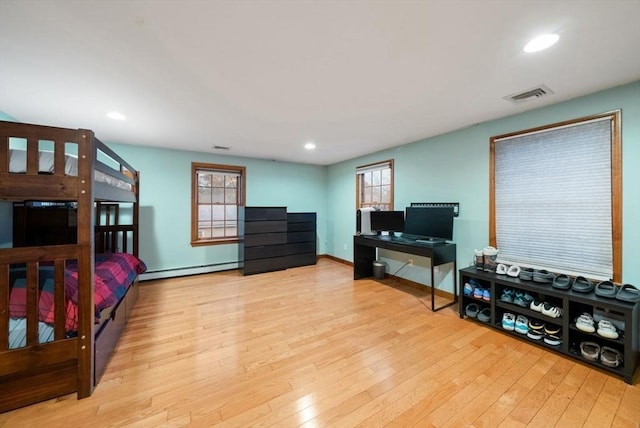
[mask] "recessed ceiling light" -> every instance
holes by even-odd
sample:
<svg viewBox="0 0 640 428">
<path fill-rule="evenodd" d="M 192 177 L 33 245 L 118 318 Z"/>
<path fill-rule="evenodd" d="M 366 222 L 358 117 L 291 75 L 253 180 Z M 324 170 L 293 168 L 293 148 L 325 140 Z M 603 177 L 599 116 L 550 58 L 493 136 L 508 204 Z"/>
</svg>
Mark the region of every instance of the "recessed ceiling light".
<svg viewBox="0 0 640 428">
<path fill-rule="evenodd" d="M 524 52 L 530 53 L 537 52 L 548 48 L 556 43 L 559 39 L 559 35 L 555 34 L 544 34 L 533 39 L 526 44 L 524 48 Z"/>
<path fill-rule="evenodd" d="M 107 112 L 106 116 L 112 119 L 117 120 L 125 120 L 126 118 L 127 117 L 123 114 L 119 112 L 115 111 L 112 111 L 108 113 Z"/>
<path fill-rule="evenodd" d="M 307 150 L 312 150 L 316 148 L 316 145 L 312 142 L 307 142 L 304 147 Z"/>
</svg>

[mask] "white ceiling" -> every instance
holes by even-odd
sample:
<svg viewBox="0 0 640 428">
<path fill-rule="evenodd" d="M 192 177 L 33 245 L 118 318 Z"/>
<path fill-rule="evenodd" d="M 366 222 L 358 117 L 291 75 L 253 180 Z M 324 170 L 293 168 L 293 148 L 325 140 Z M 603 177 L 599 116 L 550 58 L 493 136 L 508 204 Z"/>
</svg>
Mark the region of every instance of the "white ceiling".
<svg viewBox="0 0 640 428">
<path fill-rule="evenodd" d="M 102 141 L 162 147 L 325 165 L 465 127 L 473 124 L 537 108 L 640 79 L 640 0 L 588 1 L 583 0 L 319 1 L 216 1 L 172 0 L 52 1 L 0 0 L 0 110 L 24 122 L 93 129 Z M 547 51 L 526 55 L 521 49 L 530 38 L 544 32 L 557 32 L 562 39 Z M 555 94 L 517 106 L 501 98 L 542 84 L 550 87 Z M 127 121 L 114 121 L 104 116 L 113 109 L 127 114 Z M 302 147 L 306 141 L 314 141 L 318 148 L 311 153 Z M 214 145 L 230 147 L 228 151 L 211 150 Z"/>
</svg>

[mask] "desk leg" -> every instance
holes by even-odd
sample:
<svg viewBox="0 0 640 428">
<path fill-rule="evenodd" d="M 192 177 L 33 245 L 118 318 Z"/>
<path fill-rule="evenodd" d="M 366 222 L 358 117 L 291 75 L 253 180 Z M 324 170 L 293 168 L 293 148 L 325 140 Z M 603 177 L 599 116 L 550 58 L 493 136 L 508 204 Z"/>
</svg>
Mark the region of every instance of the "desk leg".
<svg viewBox="0 0 640 428">
<path fill-rule="evenodd" d="M 358 245 L 354 243 L 354 258 L 353 262 L 354 272 L 354 280 L 373 276 L 373 263 L 376 259 L 376 247 L 373 247 Z"/>
<path fill-rule="evenodd" d="M 431 309 L 433 313 L 434 312 L 438 309 L 435 309 L 435 293 L 436 289 L 435 284 L 434 271 L 433 260 L 431 260 L 430 272 L 431 278 Z"/>
<path fill-rule="evenodd" d="M 458 303 L 457 286 L 457 264 L 455 260 L 453 262 L 453 291 L 454 297 L 453 301 L 447 303 L 437 308 L 435 306 L 435 290 L 436 292 L 434 273 L 434 265 L 431 266 L 431 311 L 435 312 Z"/>
</svg>

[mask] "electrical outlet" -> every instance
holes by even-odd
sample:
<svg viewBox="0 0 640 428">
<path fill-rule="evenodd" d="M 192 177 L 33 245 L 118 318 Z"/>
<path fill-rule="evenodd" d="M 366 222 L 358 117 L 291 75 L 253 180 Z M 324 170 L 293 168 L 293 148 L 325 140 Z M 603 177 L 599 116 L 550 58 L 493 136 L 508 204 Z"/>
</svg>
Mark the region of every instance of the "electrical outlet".
<svg viewBox="0 0 640 428">
<path fill-rule="evenodd" d="M 409 266 L 413 266 L 413 259 L 411 258 L 409 258 L 407 263 L 408 263 Z"/>
<path fill-rule="evenodd" d="M 346 243 L 344 243 L 344 250 L 347 250 L 348 248 Z"/>
</svg>

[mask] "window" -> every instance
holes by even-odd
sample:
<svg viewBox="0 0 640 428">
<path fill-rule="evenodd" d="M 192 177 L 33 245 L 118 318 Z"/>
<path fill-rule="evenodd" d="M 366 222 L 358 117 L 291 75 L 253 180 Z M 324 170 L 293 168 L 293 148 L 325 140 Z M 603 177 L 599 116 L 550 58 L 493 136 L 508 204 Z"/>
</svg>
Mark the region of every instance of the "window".
<svg viewBox="0 0 640 428">
<path fill-rule="evenodd" d="M 393 210 L 393 160 L 389 160 L 383 162 L 362 166 L 356 168 L 356 209 L 368 207 L 377 207 L 383 210 Z"/>
<path fill-rule="evenodd" d="M 191 245 L 206 245 L 220 243 L 226 243 L 238 240 L 238 207 L 244 203 L 245 189 L 244 181 L 245 173 L 245 167 L 199 163 L 193 162 L 192 167 L 192 230 Z"/>
<path fill-rule="evenodd" d="M 596 279 L 612 279 L 619 283 L 622 270 L 621 169 L 620 112 L 613 112 L 492 138 L 490 144 L 491 177 L 490 210 L 490 243 L 500 249 L 499 258 L 503 262 L 538 268 L 543 268 L 553 272 L 587 276 Z"/>
</svg>

